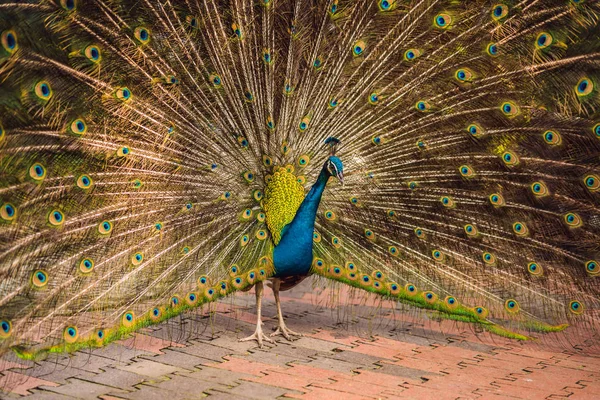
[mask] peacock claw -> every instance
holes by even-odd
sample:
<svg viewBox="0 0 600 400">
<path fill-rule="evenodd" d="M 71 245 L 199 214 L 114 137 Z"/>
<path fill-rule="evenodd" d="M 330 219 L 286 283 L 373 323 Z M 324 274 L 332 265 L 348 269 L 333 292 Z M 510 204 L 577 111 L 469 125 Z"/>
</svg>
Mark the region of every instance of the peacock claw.
<svg viewBox="0 0 600 400">
<path fill-rule="evenodd" d="M 259 348 L 263 348 L 263 340 L 268 342 L 271 343 L 275 343 L 274 341 L 263 333 L 262 329 L 259 325 L 253 335 L 251 335 L 245 338 L 239 339 L 239 342 L 242 342 L 254 340 L 258 343 Z"/>
<path fill-rule="evenodd" d="M 292 336 L 296 336 L 300 337 L 304 336 L 303 334 L 295 332 L 289 329 L 284 325 L 281 325 L 277 327 L 277 329 L 270 336 L 272 337 L 276 336 L 281 335 L 286 339 L 290 341 L 292 341 L 291 335 Z"/>
</svg>

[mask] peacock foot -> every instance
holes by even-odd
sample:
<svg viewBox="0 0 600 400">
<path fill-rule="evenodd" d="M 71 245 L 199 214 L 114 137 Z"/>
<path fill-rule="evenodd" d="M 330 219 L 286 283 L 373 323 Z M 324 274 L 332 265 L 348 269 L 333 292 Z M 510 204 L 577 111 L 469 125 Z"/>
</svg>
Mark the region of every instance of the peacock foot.
<svg viewBox="0 0 600 400">
<path fill-rule="evenodd" d="M 273 337 L 276 336 L 281 335 L 286 339 L 290 341 L 292 341 L 292 336 L 296 336 L 300 337 L 304 336 L 303 334 L 295 332 L 287 328 L 285 324 L 283 324 L 278 326 L 276 330 L 269 336 Z"/>
<path fill-rule="evenodd" d="M 263 341 L 266 341 L 272 343 L 276 343 L 272 339 L 265 335 L 262 330 L 262 327 L 259 325 L 256 330 L 255 333 L 245 338 L 239 339 L 239 342 L 242 342 L 254 340 L 258 343 L 259 348 L 263 348 Z"/>
</svg>

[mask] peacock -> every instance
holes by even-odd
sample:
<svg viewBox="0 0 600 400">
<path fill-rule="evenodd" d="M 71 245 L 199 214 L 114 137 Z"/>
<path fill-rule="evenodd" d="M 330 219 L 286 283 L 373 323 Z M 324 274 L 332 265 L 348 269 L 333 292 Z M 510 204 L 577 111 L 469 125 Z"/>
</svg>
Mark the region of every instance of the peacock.
<svg viewBox="0 0 600 400">
<path fill-rule="evenodd" d="M 551 338 L 566 346 L 579 340 L 597 341 L 600 322 L 600 2 L 585 0 L 7 0 L 0 4 L 0 355 L 10 351 L 25 359 L 104 345 L 237 292 L 255 289 L 257 317 L 256 331 L 246 339 L 261 345 L 275 334 L 291 340 L 299 335 L 284 322 L 279 294 L 312 275 L 408 306 L 418 316 L 458 321 L 515 341 Z M 261 303 L 266 283 L 274 290 L 279 328 L 269 337 L 261 328 Z"/>
</svg>

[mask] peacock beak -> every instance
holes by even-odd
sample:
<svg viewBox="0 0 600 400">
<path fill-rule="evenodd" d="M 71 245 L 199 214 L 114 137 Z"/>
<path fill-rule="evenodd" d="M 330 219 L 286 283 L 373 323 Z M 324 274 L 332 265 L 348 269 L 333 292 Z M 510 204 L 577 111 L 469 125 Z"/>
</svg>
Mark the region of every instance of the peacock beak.
<svg viewBox="0 0 600 400">
<path fill-rule="evenodd" d="M 338 178 L 342 185 L 342 186 L 344 185 L 344 181 L 343 172 L 338 172 L 337 174 L 337 178 Z"/>
</svg>

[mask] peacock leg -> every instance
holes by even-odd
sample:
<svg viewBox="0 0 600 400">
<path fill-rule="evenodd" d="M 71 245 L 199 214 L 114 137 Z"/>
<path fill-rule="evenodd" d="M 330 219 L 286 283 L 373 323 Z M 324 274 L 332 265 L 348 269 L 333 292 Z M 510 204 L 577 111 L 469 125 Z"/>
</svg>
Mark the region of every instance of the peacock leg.
<svg viewBox="0 0 600 400">
<path fill-rule="evenodd" d="M 262 298 L 263 292 L 263 281 L 258 281 L 255 286 L 256 295 L 257 317 L 257 325 L 255 333 L 245 338 L 238 340 L 241 342 L 245 341 L 256 340 L 260 348 L 264 347 L 263 346 L 263 340 L 266 340 L 268 342 L 274 343 L 274 341 L 265 335 L 262 330 L 261 305 Z"/>
<path fill-rule="evenodd" d="M 278 326 L 275 332 L 270 335 L 271 337 L 275 336 L 280 335 L 284 336 L 287 340 L 292 340 L 290 336 L 304 336 L 301 334 L 293 331 L 287 328 L 284 321 L 281 306 L 279 295 L 279 292 L 281 281 L 277 278 L 272 279 L 273 283 L 273 291 L 276 302 L 278 318 Z"/>
</svg>

